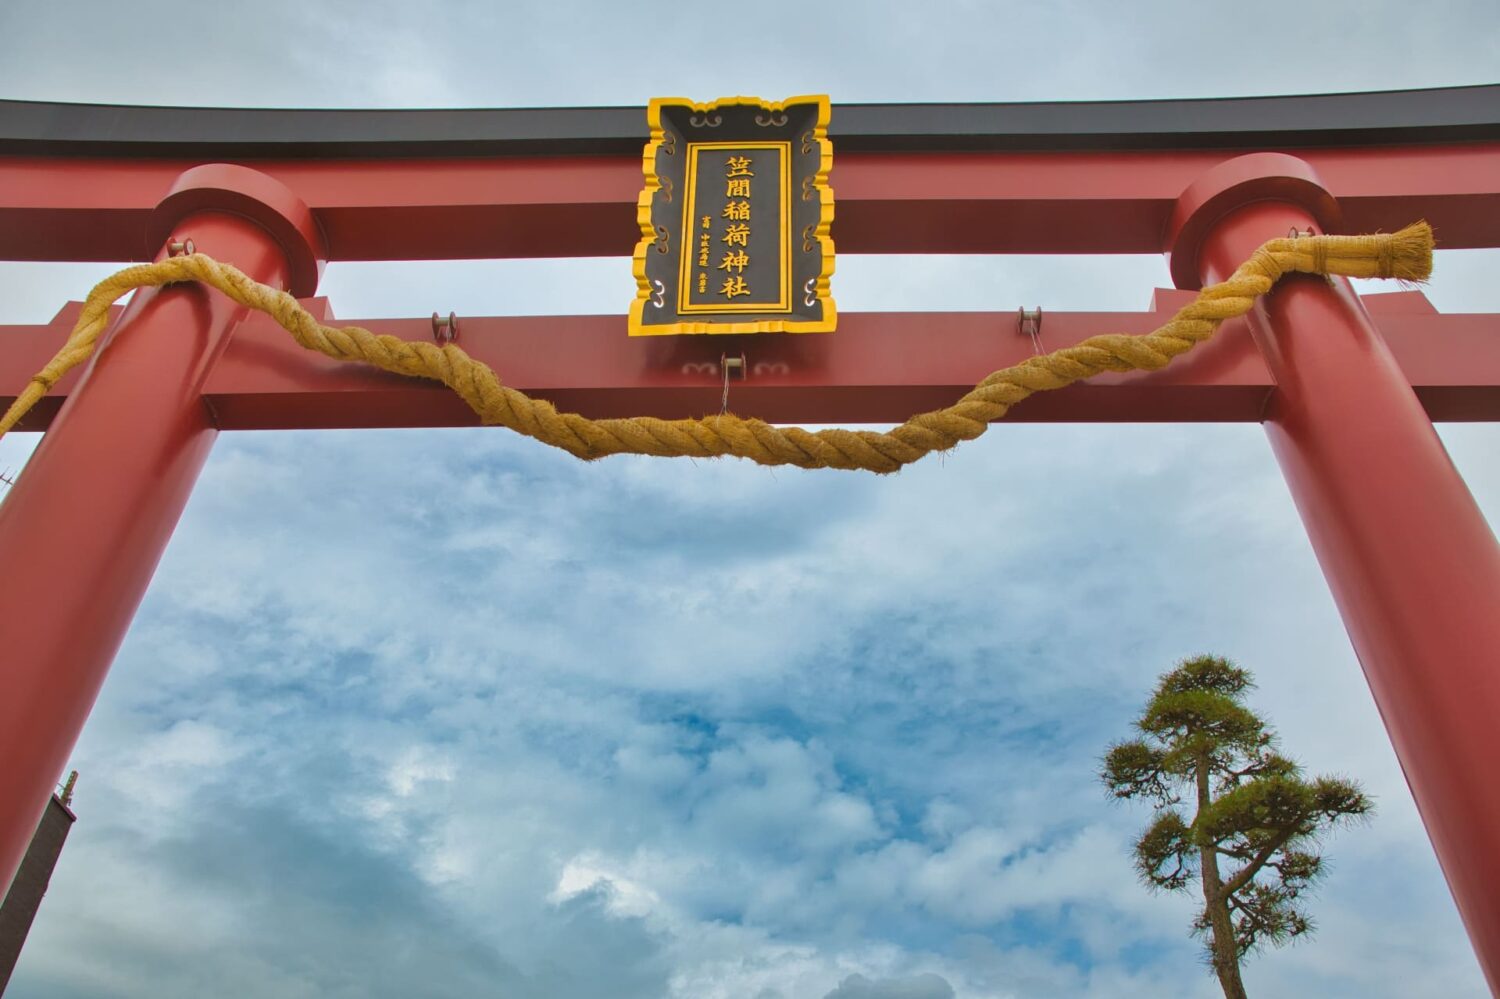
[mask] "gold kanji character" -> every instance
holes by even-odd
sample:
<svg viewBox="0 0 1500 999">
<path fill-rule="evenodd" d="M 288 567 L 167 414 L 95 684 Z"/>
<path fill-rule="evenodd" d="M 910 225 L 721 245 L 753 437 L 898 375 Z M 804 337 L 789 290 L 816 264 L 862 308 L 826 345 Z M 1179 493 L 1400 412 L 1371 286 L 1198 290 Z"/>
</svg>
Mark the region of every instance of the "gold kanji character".
<svg viewBox="0 0 1500 999">
<path fill-rule="evenodd" d="M 751 157 L 736 157 L 732 156 L 727 158 L 727 177 L 750 177 L 755 176 L 750 169 Z"/>
<path fill-rule="evenodd" d="M 705 215 L 701 219 L 701 227 L 704 229 L 709 229 L 711 225 L 710 216 Z"/>
<path fill-rule="evenodd" d="M 742 276 L 737 275 L 725 279 L 719 293 L 728 297 L 747 296 L 751 294 L 749 287 Z"/>
<path fill-rule="evenodd" d="M 748 198 L 751 196 L 749 179 L 730 179 L 726 181 L 726 198 L 735 198 L 739 197 Z"/>
<path fill-rule="evenodd" d="M 750 233 L 750 226 L 743 224 L 733 224 L 726 227 L 722 241 L 731 246 L 737 245 L 744 247 L 748 246 L 748 240 Z"/>
<path fill-rule="evenodd" d="M 742 250 L 725 253 L 717 269 L 741 272 L 748 266 L 749 260 L 748 254 Z"/>
<path fill-rule="evenodd" d="M 748 221 L 750 217 L 750 203 L 746 201 L 729 201 L 724 207 L 722 217 L 737 221 Z"/>
</svg>

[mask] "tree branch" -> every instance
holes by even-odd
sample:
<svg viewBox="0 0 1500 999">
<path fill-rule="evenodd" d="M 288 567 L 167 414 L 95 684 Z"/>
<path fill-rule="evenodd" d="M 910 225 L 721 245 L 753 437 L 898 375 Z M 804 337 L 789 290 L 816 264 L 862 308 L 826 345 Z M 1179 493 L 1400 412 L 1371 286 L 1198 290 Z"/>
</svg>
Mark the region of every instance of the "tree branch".
<svg viewBox="0 0 1500 999">
<path fill-rule="evenodd" d="M 1247 884 L 1265 865 L 1272 855 L 1287 843 L 1298 830 L 1300 824 L 1288 827 L 1282 831 L 1224 885 L 1224 894 L 1232 894 Z"/>
</svg>

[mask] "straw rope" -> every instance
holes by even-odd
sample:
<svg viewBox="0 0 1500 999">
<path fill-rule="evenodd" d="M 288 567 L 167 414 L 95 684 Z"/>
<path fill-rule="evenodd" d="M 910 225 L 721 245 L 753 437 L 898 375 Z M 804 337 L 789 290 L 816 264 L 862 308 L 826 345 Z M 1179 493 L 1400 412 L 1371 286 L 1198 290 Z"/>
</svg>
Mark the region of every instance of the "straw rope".
<svg viewBox="0 0 1500 999">
<path fill-rule="evenodd" d="M 1162 327 L 1143 335 L 1105 334 L 993 372 L 950 407 L 914 416 L 889 432 L 837 429 L 809 431 L 726 414 L 695 419 L 622 418 L 597 420 L 559 411 L 550 403 L 505 386 L 493 370 L 451 343 L 410 342 L 355 326 L 331 327 L 320 323 L 290 295 L 257 282 L 230 265 L 197 253 L 126 268 L 93 288 L 73 330 L 60 351 L 31 381 L 0 420 L 1 437 L 68 371 L 89 358 L 107 326 L 111 304 L 132 289 L 189 280 L 211 285 L 242 305 L 268 313 L 304 347 L 338 360 L 361 361 L 390 372 L 441 381 L 466 401 L 486 424 L 501 425 L 587 460 L 620 453 L 699 457 L 737 456 L 763 464 L 892 472 L 929 454 L 977 437 L 1013 406 L 1035 393 L 1061 388 L 1105 371 L 1157 370 L 1211 337 L 1223 322 L 1242 315 L 1285 274 L 1293 272 L 1422 281 L 1431 273 L 1433 235 L 1424 221 L 1390 234 L 1285 238 L 1268 241 L 1226 281 L 1206 288 Z"/>
</svg>

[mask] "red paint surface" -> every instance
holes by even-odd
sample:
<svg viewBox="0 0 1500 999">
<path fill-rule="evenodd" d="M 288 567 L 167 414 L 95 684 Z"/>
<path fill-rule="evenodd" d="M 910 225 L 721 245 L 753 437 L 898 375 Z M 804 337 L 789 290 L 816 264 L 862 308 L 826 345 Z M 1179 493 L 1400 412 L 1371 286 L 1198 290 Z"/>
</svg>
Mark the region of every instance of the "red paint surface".
<svg viewBox="0 0 1500 999">
<path fill-rule="evenodd" d="M 1267 433 L 1324 571 L 1491 989 L 1500 993 L 1500 785 L 1489 770 L 1500 754 L 1500 545 L 1451 461 L 1398 364 L 1346 280 L 1296 276 L 1283 280 L 1255 309 L 1248 321 L 1277 385 L 1267 412 Z M 1204 281 L 1222 280 L 1264 240 L 1313 223 L 1310 215 L 1295 205 L 1264 201 L 1237 209 L 1219 222 L 1205 242 L 1199 259 Z"/>
<path fill-rule="evenodd" d="M 1156 253 L 1178 194 L 1204 171 L 1237 155 L 1235 151 L 1167 150 L 1139 152 L 836 153 L 832 178 L 837 204 L 833 233 L 841 253 Z M 290 187 L 312 208 L 328 239 L 331 260 L 436 259 L 630 255 L 639 236 L 634 210 L 642 185 L 640 158 L 632 156 L 246 162 Z M 0 260 L 139 260 L 147 217 L 178 174 L 198 164 L 190 160 L 127 160 L 0 157 Z M 1500 246 L 1500 142 L 1447 145 L 1298 151 L 1317 171 L 1343 208 L 1346 232 L 1390 231 L 1423 216 L 1435 225 L 1444 247 Z"/>
<path fill-rule="evenodd" d="M 138 292 L 0 509 L 0 627 L 5 653 L 0 660 L 0 859 L 0 884 L 9 884 L 217 434 L 199 394 L 217 355 L 244 310 L 219 293 L 194 284 Z M 279 246 L 261 229 L 240 217 L 203 213 L 184 220 L 200 248 L 269 284 L 286 280 L 288 268 Z"/>
<path fill-rule="evenodd" d="M 716 364 L 723 353 L 747 355 L 750 374 L 731 385 L 731 407 L 738 413 L 785 424 L 892 423 L 951 403 L 994 369 L 1023 361 L 1034 352 L 1030 339 L 1017 333 L 1015 312 L 999 313 L 842 313 L 837 335 L 629 338 L 623 316 L 529 317 L 461 317 L 461 347 L 499 372 L 505 383 L 591 417 L 692 417 L 719 411 L 722 385 Z M 478 419 L 456 396 L 436 383 L 387 375 L 367 366 L 337 362 L 303 350 L 269 318 L 256 314 L 241 324 L 206 382 L 205 393 L 221 429 L 304 429 L 472 426 Z M 1243 320 L 1227 323 L 1215 339 L 1161 371 L 1111 374 L 1027 400 L 1006 418 L 1013 422 L 1259 422 L 1274 384 Z M 1378 324 L 1429 416 L 1439 420 L 1500 420 L 1500 315 L 1439 315 L 1420 292 L 1399 292 L 1364 299 L 1379 315 Z M 74 302 L 46 326 L 0 326 L 0 407 L 7 404 L 63 340 L 80 307 Z M 1094 334 L 1148 332 L 1194 296 L 1190 292 L 1157 291 L 1157 311 L 1134 313 L 1045 313 L 1041 339 L 1044 350 L 1068 346 Z M 304 302 L 326 323 L 355 324 L 414 341 L 432 337 L 428 318 L 333 320 L 323 299 Z M 28 416 L 21 429 L 44 430 L 76 380 L 70 375 Z"/>
</svg>

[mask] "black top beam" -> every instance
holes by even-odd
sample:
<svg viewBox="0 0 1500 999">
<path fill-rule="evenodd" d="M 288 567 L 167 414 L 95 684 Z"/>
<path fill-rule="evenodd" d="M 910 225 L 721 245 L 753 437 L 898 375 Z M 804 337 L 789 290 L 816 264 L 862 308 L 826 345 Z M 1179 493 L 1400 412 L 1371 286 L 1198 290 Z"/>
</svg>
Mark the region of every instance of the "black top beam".
<svg viewBox="0 0 1500 999">
<path fill-rule="evenodd" d="M 1111 150 L 1182 148 L 1256 148 L 1429 143 L 1500 139 L 1500 84 L 1436 89 L 1328 95 L 1188 100 L 980 104 L 835 105 L 830 133 L 840 151 Z M 464 109 L 440 110 L 296 110 L 151 107 L 0 101 L 0 154 L 121 157 L 328 158 L 639 154 L 647 136 L 644 108 Z"/>
</svg>

